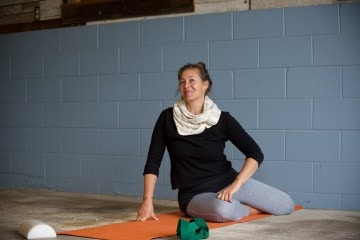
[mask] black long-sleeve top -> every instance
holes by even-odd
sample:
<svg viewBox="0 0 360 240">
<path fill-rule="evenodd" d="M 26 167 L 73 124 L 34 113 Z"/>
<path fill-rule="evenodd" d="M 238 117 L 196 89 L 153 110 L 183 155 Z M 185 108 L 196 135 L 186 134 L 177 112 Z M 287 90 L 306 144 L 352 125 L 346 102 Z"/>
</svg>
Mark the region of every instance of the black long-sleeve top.
<svg viewBox="0 0 360 240">
<path fill-rule="evenodd" d="M 144 170 L 144 174 L 153 174 L 158 176 L 160 167 L 166 147 L 171 161 L 171 184 L 173 189 L 179 188 L 179 194 L 178 198 L 181 210 L 186 212 L 186 206 L 194 194 L 202 192 L 217 191 L 229 184 L 236 178 L 237 172 L 233 169 L 230 161 L 228 161 L 224 153 L 225 142 L 229 140 L 248 158 L 254 158 L 260 165 L 263 160 L 263 154 L 260 148 L 254 140 L 250 137 L 239 123 L 227 112 L 222 112 L 218 123 L 199 134 L 184 136 L 178 134 L 173 117 L 173 112 L 172 108 L 168 108 L 161 113 L 155 125 L 152 136 L 146 164 Z"/>
</svg>

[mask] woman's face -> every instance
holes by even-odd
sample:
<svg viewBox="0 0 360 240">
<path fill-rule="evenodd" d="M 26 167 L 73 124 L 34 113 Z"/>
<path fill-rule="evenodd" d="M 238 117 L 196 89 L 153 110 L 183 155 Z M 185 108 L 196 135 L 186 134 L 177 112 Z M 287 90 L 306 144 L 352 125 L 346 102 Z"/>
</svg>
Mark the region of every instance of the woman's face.
<svg viewBox="0 0 360 240">
<path fill-rule="evenodd" d="M 191 102 L 199 100 L 203 100 L 205 96 L 207 88 L 209 87 L 209 82 L 205 80 L 205 81 L 202 80 L 200 76 L 199 71 L 196 69 L 186 69 L 181 75 L 179 82 L 179 89 L 183 99 L 188 102 Z"/>
</svg>

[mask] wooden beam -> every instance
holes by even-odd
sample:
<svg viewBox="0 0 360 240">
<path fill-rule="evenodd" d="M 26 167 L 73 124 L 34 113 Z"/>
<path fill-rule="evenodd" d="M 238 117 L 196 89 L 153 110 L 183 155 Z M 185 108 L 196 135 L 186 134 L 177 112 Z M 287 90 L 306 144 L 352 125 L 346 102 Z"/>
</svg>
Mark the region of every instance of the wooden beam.
<svg viewBox="0 0 360 240">
<path fill-rule="evenodd" d="M 90 1 L 89 0 L 79 3 L 70 3 L 62 5 L 62 19 L 64 24 L 76 24 L 94 21 L 109 20 L 129 18 L 150 16 L 194 12 L 194 5 L 193 0 L 116 0 Z"/>
<path fill-rule="evenodd" d="M 41 30 L 50 29 L 60 28 L 73 26 L 75 25 L 64 25 L 61 20 L 62 19 L 51 19 L 53 20 L 35 21 L 37 22 L 25 23 L 16 24 L 4 25 L 0 26 L 0 34 L 4 34 L 20 32 L 31 31 Z M 79 25 L 85 25 L 83 24 L 76 24 Z"/>
</svg>

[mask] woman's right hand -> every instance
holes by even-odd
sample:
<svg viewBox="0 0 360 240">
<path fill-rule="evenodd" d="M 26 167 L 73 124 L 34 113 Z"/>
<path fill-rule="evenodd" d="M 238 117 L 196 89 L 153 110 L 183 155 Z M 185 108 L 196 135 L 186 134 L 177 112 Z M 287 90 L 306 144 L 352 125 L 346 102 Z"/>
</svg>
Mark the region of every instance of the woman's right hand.
<svg viewBox="0 0 360 240">
<path fill-rule="evenodd" d="M 149 198 L 144 200 L 143 201 L 138 211 L 137 219 L 135 220 L 140 221 L 145 221 L 149 219 L 150 218 L 152 218 L 156 220 L 160 220 L 155 216 L 154 211 L 152 200 L 153 199 Z"/>
</svg>

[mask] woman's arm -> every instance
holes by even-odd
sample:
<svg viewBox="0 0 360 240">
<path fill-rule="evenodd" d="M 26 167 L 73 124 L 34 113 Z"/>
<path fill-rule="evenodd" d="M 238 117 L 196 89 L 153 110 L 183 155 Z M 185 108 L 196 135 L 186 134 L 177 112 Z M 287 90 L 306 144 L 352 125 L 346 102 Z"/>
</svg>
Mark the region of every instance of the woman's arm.
<svg viewBox="0 0 360 240">
<path fill-rule="evenodd" d="M 157 176 L 153 174 L 145 174 L 144 177 L 144 190 L 143 201 L 138 211 L 137 220 L 138 221 L 146 221 L 147 219 L 152 218 L 156 220 L 158 220 L 154 213 L 153 202 L 152 203 L 153 198 L 153 194 L 155 189 L 155 185 L 157 180 Z"/>
<path fill-rule="evenodd" d="M 232 202 L 232 195 L 239 190 L 242 185 L 243 184 L 250 178 L 251 178 L 256 171 L 258 167 L 258 163 L 255 159 L 251 158 L 247 158 L 241 170 L 236 178 L 233 182 L 233 183 L 228 186 L 221 191 L 218 195 L 218 198 L 224 201 Z"/>
</svg>

